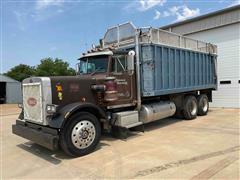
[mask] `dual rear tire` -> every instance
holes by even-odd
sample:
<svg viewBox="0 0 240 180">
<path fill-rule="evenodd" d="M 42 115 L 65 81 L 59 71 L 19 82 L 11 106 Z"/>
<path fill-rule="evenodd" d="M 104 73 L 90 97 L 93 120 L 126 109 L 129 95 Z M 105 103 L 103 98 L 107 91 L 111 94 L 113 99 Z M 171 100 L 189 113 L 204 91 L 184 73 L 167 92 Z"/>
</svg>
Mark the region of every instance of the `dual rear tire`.
<svg viewBox="0 0 240 180">
<path fill-rule="evenodd" d="M 198 108 L 197 103 L 198 105 L 197 100 L 195 97 L 196 96 L 193 96 L 189 95 L 191 96 L 187 96 L 184 98 L 183 105 L 183 115 L 186 120 L 191 120 L 196 118 L 197 116 Z"/>
<path fill-rule="evenodd" d="M 197 98 L 198 104 L 198 114 L 199 116 L 203 116 L 207 114 L 209 109 L 209 101 L 207 95 L 203 94 L 197 97 L 199 98 Z"/>
<path fill-rule="evenodd" d="M 184 119 L 189 120 L 195 119 L 197 116 L 198 115 L 202 116 L 207 114 L 208 113 L 209 105 L 208 97 L 204 94 L 200 95 L 196 98 L 195 96 L 191 95 L 185 97 L 183 103 L 183 108 L 182 112 Z"/>
</svg>

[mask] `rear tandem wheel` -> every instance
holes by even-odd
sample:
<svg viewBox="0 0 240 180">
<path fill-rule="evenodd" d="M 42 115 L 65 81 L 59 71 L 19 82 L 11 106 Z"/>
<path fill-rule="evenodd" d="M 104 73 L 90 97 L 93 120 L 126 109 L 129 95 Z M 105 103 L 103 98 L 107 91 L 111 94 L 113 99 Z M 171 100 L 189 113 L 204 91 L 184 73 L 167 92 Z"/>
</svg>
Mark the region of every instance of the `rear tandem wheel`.
<svg viewBox="0 0 240 180">
<path fill-rule="evenodd" d="M 186 96 L 184 99 L 183 106 L 183 115 L 186 120 L 191 120 L 196 118 L 197 116 L 198 110 L 198 106 L 196 97 L 192 95 L 188 95 L 190 96 Z"/>
</svg>

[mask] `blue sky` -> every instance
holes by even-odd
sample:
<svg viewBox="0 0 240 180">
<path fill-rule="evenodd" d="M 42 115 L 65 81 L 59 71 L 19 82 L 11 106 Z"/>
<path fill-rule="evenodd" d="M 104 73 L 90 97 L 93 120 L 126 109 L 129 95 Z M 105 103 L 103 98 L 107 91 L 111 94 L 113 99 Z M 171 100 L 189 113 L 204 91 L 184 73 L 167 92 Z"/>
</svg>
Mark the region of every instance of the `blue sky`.
<svg viewBox="0 0 240 180">
<path fill-rule="evenodd" d="M 92 43 L 98 43 L 100 37 L 102 38 L 107 28 L 116 24 L 131 21 L 137 26 L 147 26 L 160 27 L 177 21 L 181 21 L 196 16 L 228 7 L 234 5 L 239 4 L 240 0 L 148 0 L 103 0 L 94 1 L 78 0 L 24 0 L 1 0 L 1 40 L 2 46 L 1 67 L 1 71 L 5 72 L 16 65 L 21 64 L 27 64 L 33 66 L 37 65 L 41 59 L 46 57 L 61 58 L 69 62 L 73 68 L 77 62 L 77 58 L 85 51 L 90 48 Z"/>
</svg>

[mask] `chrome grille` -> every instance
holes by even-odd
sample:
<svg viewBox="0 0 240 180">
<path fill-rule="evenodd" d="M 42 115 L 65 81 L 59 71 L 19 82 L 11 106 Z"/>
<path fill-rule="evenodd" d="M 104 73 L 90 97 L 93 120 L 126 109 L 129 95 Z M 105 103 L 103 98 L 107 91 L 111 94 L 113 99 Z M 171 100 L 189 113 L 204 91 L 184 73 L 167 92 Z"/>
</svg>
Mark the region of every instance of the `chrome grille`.
<svg viewBox="0 0 240 180">
<path fill-rule="evenodd" d="M 35 82 L 37 83 L 31 83 L 23 84 L 23 101 L 24 115 L 24 119 L 28 121 L 30 121 L 41 124 L 43 123 L 43 117 L 42 96 L 41 83 L 39 82 Z"/>
</svg>

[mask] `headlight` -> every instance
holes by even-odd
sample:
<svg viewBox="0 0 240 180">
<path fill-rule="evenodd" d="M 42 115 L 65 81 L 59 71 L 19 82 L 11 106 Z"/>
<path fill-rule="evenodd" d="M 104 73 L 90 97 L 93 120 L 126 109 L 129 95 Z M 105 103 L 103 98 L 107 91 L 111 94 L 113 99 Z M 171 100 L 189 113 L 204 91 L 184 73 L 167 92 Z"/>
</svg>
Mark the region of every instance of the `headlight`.
<svg viewBox="0 0 240 180">
<path fill-rule="evenodd" d="M 23 108 L 23 104 L 19 103 L 18 106 L 18 107 L 22 109 Z"/>
<path fill-rule="evenodd" d="M 51 114 L 56 113 L 56 111 L 57 105 L 51 104 L 50 104 L 46 106 L 47 113 Z"/>
</svg>

